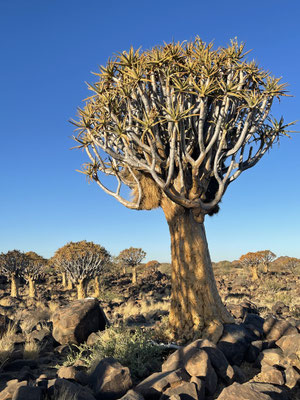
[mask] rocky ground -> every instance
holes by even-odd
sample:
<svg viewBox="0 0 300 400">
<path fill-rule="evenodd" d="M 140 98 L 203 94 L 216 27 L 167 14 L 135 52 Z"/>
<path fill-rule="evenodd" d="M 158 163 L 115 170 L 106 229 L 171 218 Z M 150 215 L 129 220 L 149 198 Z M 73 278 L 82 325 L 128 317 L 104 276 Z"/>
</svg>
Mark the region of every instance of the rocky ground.
<svg viewBox="0 0 300 400">
<path fill-rule="evenodd" d="M 300 399 L 300 278 L 296 272 L 277 269 L 261 275 L 259 281 L 251 282 L 249 272 L 238 267 L 220 268 L 216 265 L 215 273 L 218 287 L 223 300 L 236 319 L 236 324 L 225 325 L 223 334 L 218 343 L 214 344 L 206 340 L 198 340 L 186 346 L 166 348 L 157 357 L 155 368 L 151 367 L 147 373 L 139 374 L 146 361 L 137 364 L 137 373 L 120 363 L 108 353 L 106 358 L 94 360 L 92 368 L 86 361 L 94 351 L 104 328 L 109 323 L 113 326 L 129 327 L 131 334 L 139 327 L 144 332 L 152 332 L 157 342 L 167 341 L 167 332 L 163 326 L 168 313 L 170 290 L 169 271 L 167 267 L 159 271 L 140 270 L 137 285 L 131 285 L 130 275 L 119 276 L 107 274 L 103 280 L 102 292 L 99 301 L 91 299 L 76 301 L 76 291 L 62 288 L 59 276 L 51 275 L 48 280 L 37 285 L 37 296 L 34 300 L 28 297 L 27 289 L 23 284 L 18 298 L 9 297 L 9 286 L 4 280 L 0 285 L 0 400 L 45 399 L 91 400 L 96 399 L 204 399 L 210 400 L 253 399 Z M 140 354 L 131 354 L 136 362 Z M 117 338 L 120 342 L 124 339 L 121 334 Z"/>
</svg>

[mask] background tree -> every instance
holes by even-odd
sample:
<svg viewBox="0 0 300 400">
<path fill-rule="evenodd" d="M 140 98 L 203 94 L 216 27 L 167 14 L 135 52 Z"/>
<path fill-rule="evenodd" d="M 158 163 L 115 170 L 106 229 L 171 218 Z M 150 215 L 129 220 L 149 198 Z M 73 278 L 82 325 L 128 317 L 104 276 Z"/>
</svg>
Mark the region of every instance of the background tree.
<svg viewBox="0 0 300 400">
<path fill-rule="evenodd" d="M 206 215 L 212 215 L 219 210 L 219 203 L 229 185 L 244 171 L 254 166 L 286 130 L 290 124 L 284 125 L 283 119 L 271 119 L 270 110 L 274 99 L 285 95 L 285 85 L 262 69 L 253 61 L 245 61 L 244 45 L 234 41 L 226 48 L 213 49 L 211 44 L 207 45 L 198 38 L 191 42 L 165 44 L 144 52 L 131 49 L 118 55 L 97 73 L 98 81 L 89 87 L 93 93 L 83 109 L 79 109 L 79 121 L 73 121 L 78 130 L 78 135 L 74 138 L 88 154 L 89 162 L 83 165 L 83 172 L 101 188 L 128 208 L 148 210 L 158 207 L 162 207 L 169 226 L 171 238 L 172 268 L 172 290 L 169 323 L 178 337 L 189 339 L 202 333 L 215 338 L 222 333 L 222 324 L 233 319 L 222 303 L 216 286 L 203 223 Z M 133 199 L 127 199 L 121 190 L 123 183 L 133 190 Z M 111 180 L 106 180 L 106 175 L 116 177 L 116 187 L 109 186 Z"/>
<path fill-rule="evenodd" d="M 135 248 L 131 247 L 122 251 L 121 251 L 118 257 L 124 265 L 130 267 L 132 272 L 132 283 L 136 283 L 137 279 L 137 267 L 145 257 L 146 253 L 140 248 Z"/>
<path fill-rule="evenodd" d="M 153 271 L 157 271 L 158 267 L 159 269 L 160 263 L 156 260 L 152 260 L 148 262 L 147 262 L 145 266 L 146 270 Z"/>
<path fill-rule="evenodd" d="M 28 282 L 29 288 L 29 297 L 35 298 L 36 294 L 36 290 L 35 285 L 36 280 L 44 274 L 43 270 L 47 263 L 47 260 L 33 251 L 31 251 L 24 254 L 28 257 L 28 264 L 22 270 L 22 275 L 27 282 Z"/>
<path fill-rule="evenodd" d="M 54 255 L 54 262 L 67 272 L 67 274 L 76 286 L 78 299 L 82 299 L 86 297 L 86 287 L 89 280 L 98 276 L 101 272 L 106 263 L 108 263 L 110 259 L 110 255 L 105 248 L 92 242 L 88 242 L 84 240 L 79 242 L 70 242 L 56 251 Z M 97 278 L 98 288 L 96 283 L 95 291 L 95 295 L 99 296 L 99 282 Z"/>
<path fill-rule="evenodd" d="M 248 252 L 248 253 L 241 256 L 239 260 L 242 266 L 248 267 L 251 268 L 252 278 L 253 282 L 259 279 L 258 274 L 258 267 L 262 262 L 262 255 L 258 252 Z"/>
<path fill-rule="evenodd" d="M 260 253 L 261 259 L 261 263 L 263 267 L 263 272 L 266 273 L 268 272 L 269 266 L 271 262 L 275 260 L 276 256 L 272 251 L 268 250 L 258 251 L 259 255 Z"/>
<path fill-rule="evenodd" d="M 280 265 L 284 267 L 286 269 L 290 270 L 294 272 L 296 271 L 296 268 L 300 267 L 300 259 L 294 257 L 284 256 L 285 257 L 280 257 Z"/>
<path fill-rule="evenodd" d="M 22 272 L 28 266 L 29 260 L 25 253 L 18 250 L 13 250 L 6 253 L 1 253 L 0 258 L 0 265 L 1 273 L 6 276 L 9 281 L 10 279 L 11 285 L 11 297 L 18 297 L 19 294 L 18 289 L 18 282 L 19 278 L 22 274 Z"/>
</svg>

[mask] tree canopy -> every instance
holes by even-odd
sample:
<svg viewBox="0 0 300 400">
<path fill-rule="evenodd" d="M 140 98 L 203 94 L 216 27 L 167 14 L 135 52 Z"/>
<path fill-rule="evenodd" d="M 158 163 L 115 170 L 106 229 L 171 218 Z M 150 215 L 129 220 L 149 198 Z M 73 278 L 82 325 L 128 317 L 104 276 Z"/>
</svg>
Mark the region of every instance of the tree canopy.
<svg viewBox="0 0 300 400">
<path fill-rule="evenodd" d="M 146 254 L 141 248 L 136 248 L 130 247 L 130 248 L 122 250 L 117 258 L 127 266 L 134 267 L 140 264 L 143 259 L 145 258 Z"/>
<path fill-rule="evenodd" d="M 78 283 L 78 281 L 92 278 L 97 274 L 101 272 L 104 267 L 110 260 L 110 255 L 105 248 L 92 242 L 88 242 L 84 240 L 79 242 L 70 242 L 65 245 L 56 251 L 52 260 L 57 265 L 62 269 L 66 271 L 73 283 Z"/>
<path fill-rule="evenodd" d="M 243 43 L 233 40 L 227 48 L 222 47 L 214 50 L 213 45 L 205 43 L 198 37 L 191 42 L 165 44 L 146 51 L 130 49 L 119 54 L 112 59 L 96 73 L 98 81 L 88 87 L 94 93 L 87 99 L 85 107 L 79 110 L 79 121 L 73 121 L 79 132 L 74 138 L 87 153 L 91 161 L 83 165 L 83 172 L 104 190 L 130 209 L 151 209 L 160 205 L 162 193 L 176 203 L 187 208 L 200 209 L 202 215 L 214 213 L 226 189 L 242 172 L 255 165 L 279 137 L 289 131 L 282 118 L 278 121 L 270 115 L 273 100 L 286 95 L 286 85 L 262 69 L 253 61 L 246 61 Z M 101 173 L 114 176 L 118 183 L 116 190 L 109 189 L 102 180 Z M 135 194 L 132 202 L 121 196 L 122 183 L 132 188 Z"/>
</svg>

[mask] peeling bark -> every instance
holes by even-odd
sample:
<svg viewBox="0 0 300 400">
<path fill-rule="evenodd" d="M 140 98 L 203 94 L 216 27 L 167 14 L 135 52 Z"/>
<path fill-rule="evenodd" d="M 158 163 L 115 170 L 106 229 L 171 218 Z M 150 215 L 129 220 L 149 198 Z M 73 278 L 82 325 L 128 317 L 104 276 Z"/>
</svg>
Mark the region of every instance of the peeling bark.
<svg viewBox="0 0 300 400">
<path fill-rule="evenodd" d="M 199 218 L 199 213 L 197 216 L 197 222 L 193 211 L 179 206 L 165 198 L 162 203 L 162 207 L 164 211 L 169 227 L 171 239 L 172 269 L 172 285 L 171 306 L 169 318 L 169 323 L 177 338 L 187 340 L 191 340 L 200 337 L 206 337 L 216 342 L 222 334 L 223 328 L 223 323 L 229 323 L 234 321 L 232 317 L 223 304 L 218 292 L 214 276 L 205 233 L 204 224 L 200 222 L 204 218 Z"/>
</svg>

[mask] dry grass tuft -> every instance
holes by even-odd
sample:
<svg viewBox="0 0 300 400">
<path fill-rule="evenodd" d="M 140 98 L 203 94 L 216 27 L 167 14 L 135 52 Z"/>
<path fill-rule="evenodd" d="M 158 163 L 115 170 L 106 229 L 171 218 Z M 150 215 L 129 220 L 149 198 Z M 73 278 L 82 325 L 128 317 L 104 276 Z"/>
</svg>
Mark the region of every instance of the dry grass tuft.
<svg viewBox="0 0 300 400">
<path fill-rule="evenodd" d="M 169 312 L 170 304 L 170 300 L 162 301 L 158 301 L 156 302 L 152 300 L 148 301 L 149 300 L 143 300 L 138 303 L 131 301 L 124 303 L 119 307 L 114 309 L 114 312 L 122 315 L 124 321 L 131 317 L 135 317 L 139 315 L 143 315 L 146 319 L 150 319 L 152 316 L 158 312 Z"/>
<path fill-rule="evenodd" d="M 23 355 L 24 359 L 37 359 L 40 353 L 40 344 L 37 342 L 33 340 L 26 342 L 24 346 Z"/>
<path fill-rule="evenodd" d="M 0 365 L 2 365 L 9 357 L 13 351 L 14 349 L 14 339 L 17 329 L 16 325 L 14 324 L 9 324 L 5 332 L 0 339 Z"/>
</svg>

